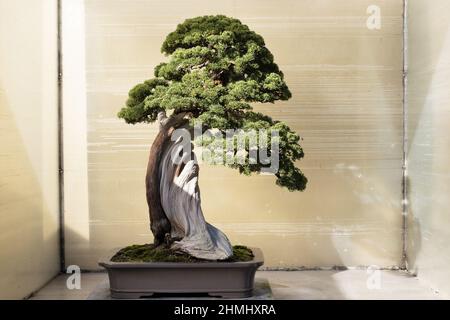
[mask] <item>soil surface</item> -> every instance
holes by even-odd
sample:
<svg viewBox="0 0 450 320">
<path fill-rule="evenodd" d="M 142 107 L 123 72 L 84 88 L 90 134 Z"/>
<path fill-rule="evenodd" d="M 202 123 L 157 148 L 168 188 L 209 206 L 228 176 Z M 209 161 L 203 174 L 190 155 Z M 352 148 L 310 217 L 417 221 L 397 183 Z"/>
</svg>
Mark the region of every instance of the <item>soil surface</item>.
<svg viewBox="0 0 450 320">
<path fill-rule="evenodd" d="M 201 263 L 211 261 L 196 258 L 189 255 L 189 254 L 182 252 L 173 250 L 164 245 L 156 246 L 153 244 L 144 244 L 142 245 L 133 245 L 123 248 L 116 253 L 110 260 L 114 262 L 184 262 Z M 233 247 L 233 256 L 225 260 L 217 260 L 217 262 L 243 262 L 252 260 L 254 256 L 252 252 L 248 247 L 237 245 Z"/>
</svg>

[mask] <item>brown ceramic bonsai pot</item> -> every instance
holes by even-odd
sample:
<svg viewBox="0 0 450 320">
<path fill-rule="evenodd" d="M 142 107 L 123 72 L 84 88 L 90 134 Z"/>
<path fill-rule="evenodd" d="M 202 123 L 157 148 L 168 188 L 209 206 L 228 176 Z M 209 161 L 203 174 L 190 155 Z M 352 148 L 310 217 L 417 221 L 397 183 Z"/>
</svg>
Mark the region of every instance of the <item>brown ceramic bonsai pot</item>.
<svg viewBox="0 0 450 320">
<path fill-rule="evenodd" d="M 251 296 L 254 284 L 255 272 L 263 263 L 263 254 L 259 248 L 251 248 L 254 255 L 252 260 L 244 262 L 182 262 L 111 262 L 112 255 L 100 261 L 99 265 L 107 270 L 109 278 L 111 297 L 119 299 L 136 299 L 151 296 L 156 293 L 175 294 L 203 294 L 226 298 L 243 298 Z"/>
</svg>

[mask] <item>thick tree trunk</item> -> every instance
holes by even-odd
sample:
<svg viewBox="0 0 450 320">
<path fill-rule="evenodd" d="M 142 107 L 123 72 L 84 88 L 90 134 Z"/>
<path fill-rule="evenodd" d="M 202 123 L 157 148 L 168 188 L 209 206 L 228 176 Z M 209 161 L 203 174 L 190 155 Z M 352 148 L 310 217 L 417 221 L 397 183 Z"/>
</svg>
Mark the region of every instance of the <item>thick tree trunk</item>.
<svg viewBox="0 0 450 320">
<path fill-rule="evenodd" d="M 159 171 L 159 165 L 163 153 L 170 141 L 171 132 L 183 123 L 183 116 L 173 117 L 169 119 L 165 117 L 165 113 L 161 113 L 158 115 L 158 119 L 160 126 L 160 130 L 154 141 L 150 150 L 146 178 L 146 196 L 149 209 L 150 223 L 150 227 L 154 237 L 154 244 L 157 246 L 164 243 L 165 239 L 171 232 L 171 225 L 165 214 L 161 204 L 160 189 L 160 183 L 161 175 Z"/>
<path fill-rule="evenodd" d="M 199 168 L 194 155 L 185 154 L 184 159 L 179 165 L 175 164 L 172 158 L 172 154 L 179 153 L 182 143 L 181 138 L 175 141 L 170 140 L 173 130 L 180 127 L 184 124 L 183 115 L 166 118 L 165 114 L 161 113 L 157 116 L 160 123 L 160 130 L 151 148 L 146 178 L 147 200 L 150 212 L 151 228 L 154 235 L 156 245 L 163 243 L 168 237 L 179 240 L 172 243 L 172 248 L 185 252 L 195 257 L 210 260 L 219 260 L 229 258 L 232 254 L 232 247 L 225 234 L 205 221 L 201 207 L 200 191 L 198 185 L 198 178 Z"/>
</svg>

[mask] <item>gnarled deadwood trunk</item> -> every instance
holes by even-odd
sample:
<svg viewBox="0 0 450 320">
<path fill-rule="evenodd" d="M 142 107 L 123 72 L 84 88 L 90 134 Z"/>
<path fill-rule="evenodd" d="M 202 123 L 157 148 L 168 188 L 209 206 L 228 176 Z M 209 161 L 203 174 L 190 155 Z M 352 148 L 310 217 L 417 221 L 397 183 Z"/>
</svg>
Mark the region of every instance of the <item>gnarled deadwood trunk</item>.
<svg viewBox="0 0 450 320">
<path fill-rule="evenodd" d="M 164 113 L 160 113 L 157 118 L 160 123 L 160 130 L 151 148 L 146 177 L 147 200 L 150 212 L 151 228 L 154 235 L 156 245 L 163 243 L 166 238 L 170 237 L 178 240 L 173 242 L 172 248 L 185 252 L 195 257 L 210 260 L 219 260 L 229 258 L 232 254 L 232 247 L 225 234 L 205 221 L 201 207 L 200 191 L 198 185 L 198 178 L 199 168 L 194 154 L 185 154 L 180 164 L 175 164 L 171 154 L 179 154 L 182 149 L 182 138 L 172 142 L 171 137 L 174 130 L 184 125 L 183 115 L 177 115 L 166 118 Z"/>
</svg>

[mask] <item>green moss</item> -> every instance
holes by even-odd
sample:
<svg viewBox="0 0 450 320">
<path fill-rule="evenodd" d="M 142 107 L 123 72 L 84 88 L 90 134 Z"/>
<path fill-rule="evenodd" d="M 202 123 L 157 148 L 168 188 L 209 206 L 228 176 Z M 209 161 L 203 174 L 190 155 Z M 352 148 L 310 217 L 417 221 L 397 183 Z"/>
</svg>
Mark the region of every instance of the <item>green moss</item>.
<svg viewBox="0 0 450 320">
<path fill-rule="evenodd" d="M 152 244 L 145 244 L 143 245 L 132 245 L 121 249 L 112 257 L 111 261 L 116 262 L 187 262 L 192 263 L 207 262 L 207 260 L 200 259 L 193 257 L 186 253 L 178 251 L 162 246 L 156 247 Z M 239 262 L 250 261 L 254 256 L 251 250 L 244 246 L 237 245 L 233 247 L 233 256 L 228 259 L 219 261 L 228 262 Z"/>
<path fill-rule="evenodd" d="M 254 256 L 252 252 L 248 247 L 239 245 L 235 245 L 237 246 L 233 246 L 233 256 L 228 259 L 228 261 L 239 262 L 243 262 L 252 260 Z"/>
</svg>

